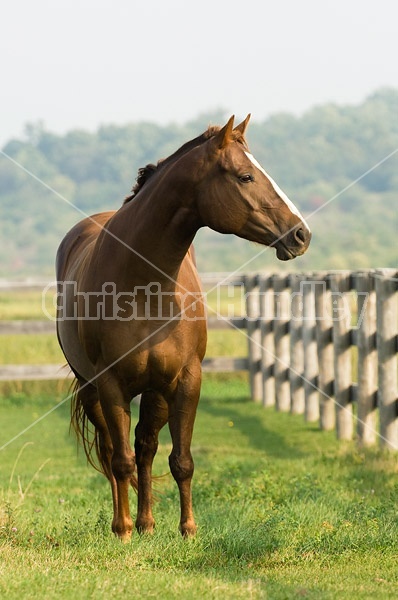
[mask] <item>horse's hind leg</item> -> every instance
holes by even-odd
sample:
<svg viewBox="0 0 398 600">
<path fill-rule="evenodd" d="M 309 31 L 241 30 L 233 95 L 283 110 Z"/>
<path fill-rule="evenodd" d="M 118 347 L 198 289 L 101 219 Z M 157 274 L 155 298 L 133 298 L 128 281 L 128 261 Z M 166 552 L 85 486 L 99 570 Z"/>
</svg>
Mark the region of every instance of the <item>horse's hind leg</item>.
<svg viewBox="0 0 398 600">
<path fill-rule="evenodd" d="M 180 530 L 183 536 L 195 535 L 196 531 L 196 525 L 194 519 L 192 506 L 191 483 L 194 470 L 194 465 L 190 449 L 195 418 L 200 393 L 201 373 L 200 362 L 187 368 L 178 383 L 176 391 L 168 401 L 169 405 L 169 425 L 173 447 L 169 459 L 170 469 L 179 489 L 181 510 L 180 525 Z"/>
<path fill-rule="evenodd" d="M 79 386 L 75 403 L 74 417 L 72 421 L 75 426 L 75 429 L 79 429 L 82 436 L 86 454 L 90 462 L 97 468 L 90 453 L 92 449 L 89 445 L 89 441 L 84 441 L 84 433 L 83 414 L 78 415 L 81 407 L 84 413 L 95 428 L 94 446 L 96 451 L 99 464 L 99 468 L 109 480 L 111 486 L 114 514 L 117 512 L 117 492 L 116 481 L 112 473 L 111 466 L 111 462 L 113 451 L 112 443 L 108 428 L 104 418 L 98 395 L 97 388 L 93 385 L 79 379 Z M 80 425 L 75 422 L 80 420 Z"/>
<path fill-rule="evenodd" d="M 130 444 L 130 425 L 131 421 L 130 404 L 130 398 L 122 390 L 116 378 L 109 370 L 97 379 L 100 400 L 102 411 L 112 443 L 113 451 L 111 462 L 111 469 L 116 485 L 116 504 L 112 526 L 113 532 L 124 541 L 129 541 L 133 528 L 133 524 L 130 513 L 128 492 L 131 484 L 136 487 L 134 476 L 135 466 L 135 457 Z"/>
<path fill-rule="evenodd" d="M 160 429 L 164 426 L 168 419 L 168 408 L 167 404 L 162 396 L 152 391 L 146 391 L 141 398 L 139 419 L 135 431 L 135 447 L 138 481 L 138 503 L 136 525 L 138 533 L 152 533 L 155 524 L 152 513 L 152 465 L 158 446 L 158 436 Z"/>
</svg>

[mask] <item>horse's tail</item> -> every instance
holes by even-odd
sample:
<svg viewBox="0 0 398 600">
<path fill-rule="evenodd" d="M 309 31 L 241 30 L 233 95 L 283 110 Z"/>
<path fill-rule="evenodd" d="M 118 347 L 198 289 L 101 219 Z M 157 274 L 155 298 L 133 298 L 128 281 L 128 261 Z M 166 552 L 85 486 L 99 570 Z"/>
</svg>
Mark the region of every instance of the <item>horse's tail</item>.
<svg viewBox="0 0 398 600">
<path fill-rule="evenodd" d="M 108 477 L 108 473 L 109 469 L 106 464 L 105 457 L 101 451 L 99 440 L 99 433 L 97 429 L 92 427 L 83 406 L 81 395 L 81 389 L 83 385 L 79 379 L 75 378 L 71 388 L 71 415 L 70 428 L 74 430 L 78 441 L 82 444 L 85 454 L 89 463 L 98 471 Z"/>
<path fill-rule="evenodd" d="M 84 409 L 82 398 L 87 383 L 84 383 L 77 377 L 72 384 L 71 393 L 71 419 L 70 426 L 75 432 L 77 439 L 82 445 L 88 461 L 96 470 L 104 475 L 111 481 L 113 477 L 111 470 L 111 456 L 105 445 L 100 443 L 100 434 L 98 428 L 92 425 Z M 138 482 L 135 473 L 131 479 L 131 484 L 136 492 L 138 489 Z"/>
</svg>

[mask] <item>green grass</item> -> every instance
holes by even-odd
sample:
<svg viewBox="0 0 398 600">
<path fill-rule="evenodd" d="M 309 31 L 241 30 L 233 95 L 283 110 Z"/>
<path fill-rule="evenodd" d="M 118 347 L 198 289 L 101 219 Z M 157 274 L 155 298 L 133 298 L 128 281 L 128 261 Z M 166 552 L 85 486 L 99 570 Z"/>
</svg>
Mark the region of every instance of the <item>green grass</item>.
<svg viewBox="0 0 398 600">
<path fill-rule="evenodd" d="M 332 433 L 320 432 L 316 424 L 305 423 L 302 417 L 263 409 L 247 399 L 247 381 L 232 377 L 206 375 L 192 445 L 196 468 L 194 480 L 194 505 L 199 528 L 197 538 L 183 541 L 178 533 L 178 503 L 176 486 L 169 474 L 155 481 L 159 500 L 155 506 L 156 531 L 153 537 L 134 535 L 131 544 L 123 545 L 110 534 L 111 502 L 107 481 L 87 465 L 69 433 L 69 405 L 65 402 L 0 452 L 0 596 L 7 598 L 119 598 L 139 596 L 146 598 L 253 598 L 286 599 L 303 597 L 317 599 L 394 598 L 398 584 L 396 563 L 398 550 L 397 486 L 398 456 L 375 450 L 359 450 L 354 443 L 339 444 Z M 67 390 L 54 383 L 45 383 L 41 390 L 26 386 L 0 399 L 0 447 L 62 401 Z M 154 468 L 155 476 L 168 472 L 169 435 L 164 429 Z M 131 507 L 135 514 L 135 495 L 131 495 Z M 137 408 L 133 407 L 133 417 L 136 422 Z"/>
<path fill-rule="evenodd" d="M 246 314 L 245 293 L 244 286 L 229 286 L 228 283 L 220 283 L 219 285 L 209 284 L 205 286 L 206 297 L 206 301 L 209 308 L 208 313 L 209 317 L 213 317 L 217 314 L 220 314 L 226 317 L 229 316 L 233 316 L 238 317 Z"/>
<path fill-rule="evenodd" d="M 55 334 L 32 334 L 0 335 L 0 364 L 63 364 L 67 362 L 61 350 Z"/>
<path fill-rule="evenodd" d="M 24 289 L 5 291 L 0 292 L 0 320 L 45 320 L 49 315 L 54 316 L 55 312 L 54 298 L 55 288 L 50 288 L 47 292 L 35 290 L 28 290 Z"/>
</svg>

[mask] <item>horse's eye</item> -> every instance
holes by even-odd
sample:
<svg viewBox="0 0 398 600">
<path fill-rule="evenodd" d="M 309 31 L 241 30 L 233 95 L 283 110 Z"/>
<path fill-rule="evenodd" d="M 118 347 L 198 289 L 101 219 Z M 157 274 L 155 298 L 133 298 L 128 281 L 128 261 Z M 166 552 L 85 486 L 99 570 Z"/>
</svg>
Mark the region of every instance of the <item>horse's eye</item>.
<svg viewBox="0 0 398 600">
<path fill-rule="evenodd" d="M 244 183 L 251 182 L 254 180 L 253 176 L 251 174 L 247 173 L 239 177 L 239 180 Z"/>
</svg>

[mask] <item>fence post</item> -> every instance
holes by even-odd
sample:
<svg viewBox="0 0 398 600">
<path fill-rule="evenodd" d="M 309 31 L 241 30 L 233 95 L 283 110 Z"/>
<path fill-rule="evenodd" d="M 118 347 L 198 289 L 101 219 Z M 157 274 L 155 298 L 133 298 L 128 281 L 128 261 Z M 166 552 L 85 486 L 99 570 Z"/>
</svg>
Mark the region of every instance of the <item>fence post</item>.
<svg viewBox="0 0 398 600">
<path fill-rule="evenodd" d="M 261 355 L 261 344 L 259 322 L 259 305 L 258 282 L 258 276 L 254 275 L 246 275 L 245 280 L 247 323 L 249 376 L 251 397 L 256 403 L 262 401 L 262 375 L 260 367 Z"/>
<path fill-rule="evenodd" d="M 356 272 L 354 276 L 354 286 L 357 292 L 357 337 L 356 341 L 358 350 L 358 380 L 357 403 L 357 429 L 359 441 L 364 445 L 375 444 L 376 438 L 377 376 L 376 329 L 376 298 L 374 278 L 369 272 Z"/>
<path fill-rule="evenodd" d="M 289 331 L 290 307 L 290 295 L 287 287 L 288 283 L 288 279 L 286 275 L 279 275 L 277 274 L 273 276 L 274 299 L 274 316 L 275 358 L 274 372 L 275 380 L 276 409 L 280 411 L 289 411 L 291 402 L 290 399 L 290 383 L 289 379 L 290 357 Z"/>
<path fill-rule="evenodd" d="M 377 320 L 378 379 L 378 398 L 380 417 L 380 426 L 381 444 L 390 449 L 398 450 L 398 411 L 397 358 L 398 321 L 397 298 L 396 299 L 398 273 L 390 269 L 377 269 L 376 274 Z"/>
<path fill-rule="evenodd" d="M 326 277 L 326 272 L 318 272 L 313 276 L 316 280 L 315 291 L 315 307 L 316 329 L 317 351 L 319 371 L 318 378 L 318 383 L 320 403 L 320 426 L 322 430 L 331 430 L 335 429 L 336 423 L 336 414 L 334 394 L 334 355 L 332 331 L 333 331 L 333 324 L 331 310 L 331 294 Z"/>
<path fill-rule="evenodd" d="M 315 329 L 315 303 L 314 284 L 312 281 L 312 275 L 311 279 L 304 281 L 302 285 L 303 291 L 303 331 L 304 353 L 304 374 L 305 378 L 304 382 L 305 396 L 305 420 L 311 422 L 319 419 L 319 405 L 318 382 L 318 366 L 317 349 Z"/>
<path fill-rule="evenodd" d="M 289 279 L 291 294 L 290 337 L 290 369 L 289 373 L 291 397 L 291 412 L 295 414 L 303 414 L 305 409 L 304 370 L 304 355 L 303 336 L 302 332 L 303 326 L 303 309 L 302 282 L 304 279 L 304 274 L 290 274 Z"/>
<path fill-rule="evenodd" d="M 335 386 L 336 418 L 336 427 L 338 439 L 351 439 L 353 434 L 352 393 L 351 336 L 351 313 L 346 293 L 350 290 L 350 272 L 336 272 L 330 274 L 331 295 L 332 303 L 333 334 L 334 356 Z"/>
<path fill-rule="evenodd" d="M 275 380 L 274 376 L 275 354 L 275 348 L 273 332 L 274 302 L 274 297 L 271 276 L 260 276 L 259 284 L 260 304 L 260 333 L 261 355 L 262 387 L 262 400 L 263 406 L 275 406 Z"/>
</svg>

